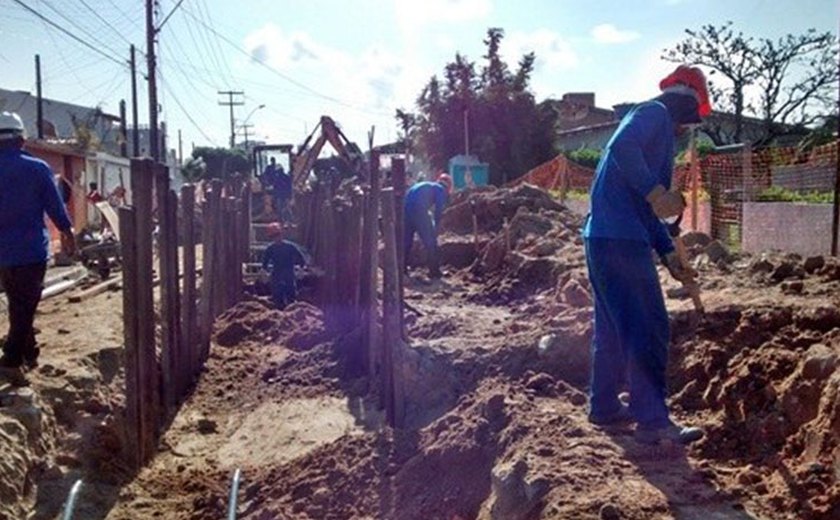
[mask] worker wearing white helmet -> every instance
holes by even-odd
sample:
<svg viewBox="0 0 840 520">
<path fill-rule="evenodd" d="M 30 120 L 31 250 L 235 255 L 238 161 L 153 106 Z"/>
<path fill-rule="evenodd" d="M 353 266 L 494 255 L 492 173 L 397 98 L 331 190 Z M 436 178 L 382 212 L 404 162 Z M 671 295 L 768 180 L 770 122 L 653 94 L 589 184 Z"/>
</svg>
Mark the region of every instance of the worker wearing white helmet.
<svg viewBox="0 0 840 520">
<path fill-rule="evenodd" d="M 20 373 L 23 366 L 32 367 L 36 365 L 39 352 L 35 341 L 33 327 L 34 316 L 41 297 L 42 286 L 49 254 L 49 237 L 44 218 L 45 213 L 62 233 L 62 245 L 66 253 L 72 255 L 74 248 L 74 237 L 72 225 L 53 179 L 53 173 L 47 164 L 24 151 L 25 129 L 20 117 L 16 113 L 2 112 L 0 116 L 0 280 L 8 298 L 9 330 L 0 359 L 0 367 Z"/>
</svg>

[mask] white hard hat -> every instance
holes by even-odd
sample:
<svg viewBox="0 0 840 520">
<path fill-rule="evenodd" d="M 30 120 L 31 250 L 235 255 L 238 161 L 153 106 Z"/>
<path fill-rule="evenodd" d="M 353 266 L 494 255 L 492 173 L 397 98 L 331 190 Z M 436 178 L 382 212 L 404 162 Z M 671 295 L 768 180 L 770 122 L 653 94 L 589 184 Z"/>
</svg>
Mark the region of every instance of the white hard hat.
<svg viewBox="0 0 840 520">
<path fill-rule="evenodd" d="M 10 139 L 23 136 L 25 131 L 23 123 L 20 117 L 15 112 L 5 112 L 0 113 L 0 140 Z"/>
</svg>

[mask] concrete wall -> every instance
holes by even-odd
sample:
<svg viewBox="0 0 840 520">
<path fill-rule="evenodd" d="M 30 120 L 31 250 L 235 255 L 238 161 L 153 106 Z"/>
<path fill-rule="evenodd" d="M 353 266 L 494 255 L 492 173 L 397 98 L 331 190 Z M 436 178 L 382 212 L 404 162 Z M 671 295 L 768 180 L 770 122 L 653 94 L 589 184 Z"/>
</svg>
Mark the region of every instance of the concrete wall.
<svg viewBox="0 0 840 520">
<path fill-rule="evenodd" d="M 744 202 L 743 207 L 742 240 L 742 251 L 753 253 L 774 249 L 806 255 L 830 254 L 832 219 L 832 204 L 817 204 L 774 202 Z"/>
<path fill-rule="evenodd" d="M 710 235 L 711 225 L 711 220 L 710 205 L 707 201 L 699 204 L 698 209 L 698 215 L 697 230 Z M 586 216 L 589 210 L 589 200 L 568 199 L 565 204 L 568 209 L 581 216 Z M 685 231 L 692 231 L 691 210 L 689 206 L 685 211 L 682 223 L 682 229 Z"/>
</svg>

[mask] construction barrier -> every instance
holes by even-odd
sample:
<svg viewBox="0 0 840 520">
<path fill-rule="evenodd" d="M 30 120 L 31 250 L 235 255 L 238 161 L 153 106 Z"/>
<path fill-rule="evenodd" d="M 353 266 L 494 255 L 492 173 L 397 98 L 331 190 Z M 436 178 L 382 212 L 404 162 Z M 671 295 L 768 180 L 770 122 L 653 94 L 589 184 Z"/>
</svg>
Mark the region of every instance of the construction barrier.
<svg viewBox="0 0 840 520">
<path fill-rule="evenodd" d="M 224 186 L 221 181 L 213 181 L 208 192 L 200 194 L 204 204 L 197 206 L 195 188 L 189 185 L 182 188 L 180 197 L 170 188 L 168 169 L 148 159 L 133 159 L 131 163 L 132 205 L 119 208 L 120 233 L 123 261 L 123 310 L 125 353 L 127 455 L 131 466 L 137 470 L 153 457 L 163 425 L 174 413 L 194 382 L 208 356 L 213 321 L 221 313 L 238 302 L 243 292 L 242 265 L 246 261 L 249 196 L 248 188 L 238 181 Z M 196 221 L 197 208 L 202 214 L 202 286 L 197 288 Z M 155 313 L 154 288 L 160 286 L 160 314 Z M 161 330 L 159 356 L 155 331 L 158 322 Z M 183 273 L 179 273 L 179 251 L 183 251 Z M 153 249 L 156 235 L 157 255 Z"/>
</svg>

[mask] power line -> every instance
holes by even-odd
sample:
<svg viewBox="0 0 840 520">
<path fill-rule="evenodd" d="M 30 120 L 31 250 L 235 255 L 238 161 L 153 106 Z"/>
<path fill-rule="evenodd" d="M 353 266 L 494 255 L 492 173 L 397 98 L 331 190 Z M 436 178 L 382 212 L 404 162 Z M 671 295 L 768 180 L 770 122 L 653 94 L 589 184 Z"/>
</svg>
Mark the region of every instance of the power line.
<svg viewBox="0 0 840 520">
<path fill-rule="evenodd" d="M 223 64 L 228 77 L 232 80 L 231 84 L 235 83 L 232 72 L 227 62 L 224 58 L 224 52 L 219 41 L 219 38 L 213 35 L 212 42 L 215 43 L 215 49 L 218 50 L 219 61 Z M 208 7 L 205 0 L 201 0 L 200 8 L 202 6 L 209 26 L 215 31 L 215 26 Z"/>
<path fill-rule="evenodd" d="M 208 141 L 215 146 L 218 146 L 217 142 L 206 134 L 202 128 L 198 125 L 185 108 L 169 86 L 166 80 L 161 76 L 161 82 L 163 87 L 169 94 L 185 116 L 200 134 Z"/>
<path fill-rule="evenodd" d="M 60 31 L 74 40 L 107 59 L 122 66 L 127 66 L 126 63 L 119 60 L 108 54 L 91 44 L 75 35 L 65 28 L 26 4 L 21 0 L 12 0 L 16 3 L 42 20 Z"/>
<path fill-rule="evenodd" d="M 87 28 L 82 26 L 73 19 L 57 8 L 47 0 L 37 0 L 45 5 L 68 23 L 75 28 L 89 39 L 112 53 L 112 55 L 119 55 L 119 53 L 109 46 L 95 35 L 89 32 Z"/>
<path fill-rule="evenodd" d="M 121 32 L 116 29 L 112 23 L 106 20 L 84 0 L 79 0 L 81 4 L 105 25 L 115 33 L 120 38 L 126 43 L 130 45 L 133 44 L 129 40 L 125 38 Z"/>
</svg>

